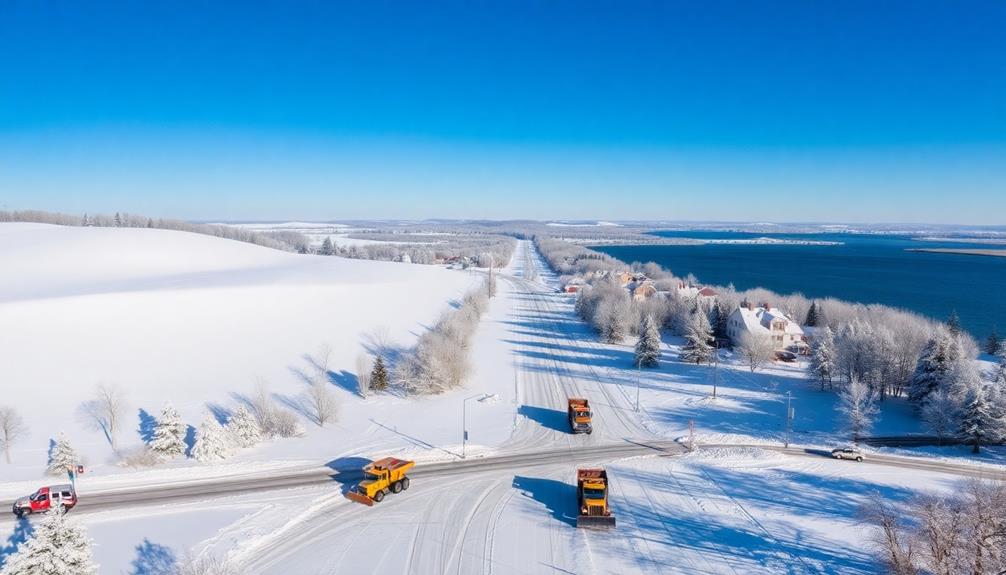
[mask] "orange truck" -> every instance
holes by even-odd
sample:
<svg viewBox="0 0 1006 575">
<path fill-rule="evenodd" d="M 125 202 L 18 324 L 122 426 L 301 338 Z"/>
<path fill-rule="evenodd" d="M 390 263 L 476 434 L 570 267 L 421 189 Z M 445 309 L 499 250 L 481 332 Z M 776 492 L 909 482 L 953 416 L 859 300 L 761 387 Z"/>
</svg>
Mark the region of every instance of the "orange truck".
<svg viewBox="0 0 1006 575">
<path fill-rule="evenodd" d="M 602 529 L 615 527 L 615 518 L 611 513 L 608 503 L 609 484 L 606 470 L 602 468 L 586 468 L 577 470 L 577 492 L 579 508 L 577 523 L 577 528 L 595 528 Z"/>
<path fill-rule="evenodd" d="M 380 502 L 390 493 L 396 494 L 408 489 L 410 485 L 410 478 L 405 474 L 414 467 L 415 461 L 403 460 L 392 457 L 387 457 L 363 466 L 363 472 L 368 478 L 360 482 L 355 488 L 346 493 L 346 497 L 354 501 L 370 506 Z"/>
<path fill-rule="evenodd" d="M 588 400 L 583 398 L 568 398 L 568 421 L 572 434 L 581 433 L 592 434 L 591 412 Z"/>
</svg>

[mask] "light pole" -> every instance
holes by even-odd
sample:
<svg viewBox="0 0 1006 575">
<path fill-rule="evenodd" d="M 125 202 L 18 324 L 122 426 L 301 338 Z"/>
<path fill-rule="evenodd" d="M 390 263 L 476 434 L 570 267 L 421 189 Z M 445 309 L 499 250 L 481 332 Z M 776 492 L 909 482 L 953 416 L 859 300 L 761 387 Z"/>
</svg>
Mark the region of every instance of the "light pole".
<svg viewBox="0 0 1006 575">
<path fill-rule="evenodd" d="M 791 406 L 791 391 L 787 390 L 786 428 L 786 432 L 785 436 L 784 447 L 789 448 L 790 437 L 794 412 Z"/>
<path fill-rule="evenodd" d="M 713 384 L 713 389 L 712 398 L 715 400 L 717 397 L 718 371 L 718 364 L 720 345 L 720 340 L 715 340 L 714 361 Z"/>
<path fill-rule="evenodd" d="M 636 391 L 635 408 L 634 412 L 639 412 L 640 400 L 640 390 L 641 368 L 641 364 L 642 358 L 637 359 Z"/>
<path fill-rule="evenodd" d="M 485 394 L 478 394 L 465 398 L 463 401 L 463 436 L 462 459 L 466 458 L 466 444 L 468 437 L 468 433 L 466 423 L 466 407 L 469 400 L 478 398 L 485 397 Z"/>
</svg>

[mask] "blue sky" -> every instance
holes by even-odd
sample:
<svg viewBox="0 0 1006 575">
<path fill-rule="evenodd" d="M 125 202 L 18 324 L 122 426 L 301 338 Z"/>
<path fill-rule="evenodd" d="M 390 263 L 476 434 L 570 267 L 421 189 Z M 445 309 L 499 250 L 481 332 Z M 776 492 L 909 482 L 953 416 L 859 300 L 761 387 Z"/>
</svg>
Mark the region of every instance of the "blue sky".
<svg viewBox="0 0 1006 575">
<path fill-rule="evenodd" d="M 560 2 L 385 3 L 381 2 L 51 2 L 0 0 L 0 207 L 70 211 L 122 211 L 198 219 L 289 219 L 468 217 L 1002 223 L 1006 202 L 1006 4 L 999 0 L 967 2 Z"/>
</svg>

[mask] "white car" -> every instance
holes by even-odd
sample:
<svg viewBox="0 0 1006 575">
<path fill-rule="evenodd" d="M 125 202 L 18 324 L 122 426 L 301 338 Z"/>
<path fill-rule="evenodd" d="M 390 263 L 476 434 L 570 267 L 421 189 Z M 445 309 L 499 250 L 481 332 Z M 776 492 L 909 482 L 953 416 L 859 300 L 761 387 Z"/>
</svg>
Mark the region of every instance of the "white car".
<svg viewBox="0 0 1006 575">
<path fill-rule="evenodd" d="M 855 460 L 859 462 L 863 461 L 864 457 L 862 452 L 855 448 L 847 447 L 842 448 L 836 448 L 831 451 L 831 455 L 836 459 L 846 459 Z"/>
</svg>

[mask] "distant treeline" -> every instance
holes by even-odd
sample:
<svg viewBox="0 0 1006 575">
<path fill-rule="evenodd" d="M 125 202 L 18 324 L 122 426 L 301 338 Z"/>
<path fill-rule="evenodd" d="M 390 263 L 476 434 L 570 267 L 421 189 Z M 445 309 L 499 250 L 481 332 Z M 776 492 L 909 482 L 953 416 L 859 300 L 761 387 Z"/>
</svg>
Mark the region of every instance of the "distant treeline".
<svg viewBox="0 0 1006 575">
<path fill-rule="evenodd" d="M 193 223 L 174 219 L 154 218 L 121 212 L 113 214 L 84 214 L 79 216 L 35 210 L 0 211 L 0 222 L 21 222 L 38 223 L 68 226 L 118 227 L 163 229 L 195 233 L 244 242 L 289 252 L 308 253 L 309 240 L 300 233 L 286 230 L 278 230 L 274 232 L 251 231 L 243 228 L 216 224 Z"/>
</svg>

